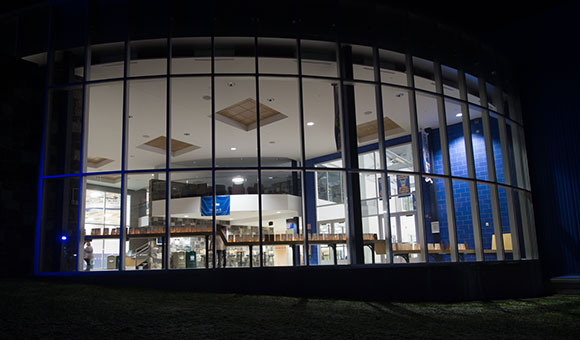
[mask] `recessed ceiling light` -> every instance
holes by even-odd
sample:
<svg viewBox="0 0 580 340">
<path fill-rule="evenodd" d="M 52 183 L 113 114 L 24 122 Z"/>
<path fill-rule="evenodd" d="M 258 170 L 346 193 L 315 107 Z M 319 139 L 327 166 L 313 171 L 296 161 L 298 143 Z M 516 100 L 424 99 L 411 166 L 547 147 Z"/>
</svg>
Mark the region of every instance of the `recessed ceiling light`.
<svg viewBox="0 0 580 340">
<path fill-rule="evenodd" d="M 369 115 L 373 113 L 372 111 L 368 111 L 364 112 L 365 115 Z"/>
<path fill-rule="evenodd" d="M 133 116 L 131 115 L 129 115 L 128 118 L 133 118 Z"/>
<path fill-rule="evenodd" d="M 267 177 L 270 179 L 273 179 L 273 177 L 271 176 Z"/>
<path fill-rule="evenodd" d="M 404 93 L 399 93 L 395 95 L 398 99 L 399 98 L 405 95 L 404 94 Z"/>
<path fill-rule="evenodd" d="M 316 123 L 312 122 L 307 122 L 306 126 L 307 125 L 308 126 L 312 126 Z"/>
<path fill-rule="evenodd" d="M 282 212 L 278 211 L 275 213 L 279 214 Z"/>
<path fill-rule="evenodd" d="M 146 138 L 150 138 L 150 136 L 148 135 L 144 135 L 141 137 Z"/>
<path fill-rule="evenodd" d="M 268 103 L 269 102 L 272 102 L 276 99 L 272 98 L 267 98 Z"/>
<path fill-rule="evenodd" d="M 460 113 L 462 112 L 458 113 L 457 112 L 456 117 L 462 117 L 462 113 Z"/>
<path fill-rule="evenodd" d="M 185 218 L 186 216 L 186 218 L 190 216 L 186 215 L 184 215 Z"/>
<path fill-rule="evenodd" d="M 227 85 L 229 87 L 233 87 L 237 84 L 234 82 L 228 82 Z"/>
<path fill-rule="evenodd" d="M 151 174 L 152 177 L 154 177 L 154 174 Z"/>
<path fill-rule="evenodd" d="M 231 151 L 235 151 L 238 149 L 235 147 L 231 147 L 230 149 Z"/>
<path fill-rule="evenodd" d="M 241 184 L 245 182 L 245 179 L 241 177 L 237 176 L 239 177 L 236 177 L 232 178 L 232 182 L 235 184 Z"/>
<path fill-rule="evenodd" d="M 187 132 L 184 133 L 185 136 L 189 136 L 191 134 Z"/>
<path fill-rule="evenodd" d="M 205 100 L 210 100 L 211 98 L 211 96 L 207 95 L 205 95 L 201 98 Z"/>
<path fill-rule="evenodd" d="M 277 142 L 273 141 L 269 141 L 269 144 L 274 144 Z"/>
</svg>

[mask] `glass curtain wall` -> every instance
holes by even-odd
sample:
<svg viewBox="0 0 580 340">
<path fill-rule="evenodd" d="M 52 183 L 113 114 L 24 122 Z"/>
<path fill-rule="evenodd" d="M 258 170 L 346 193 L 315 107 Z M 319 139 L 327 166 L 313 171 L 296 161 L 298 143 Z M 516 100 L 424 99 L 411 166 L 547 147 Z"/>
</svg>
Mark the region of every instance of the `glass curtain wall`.
<svg viewBox="0 0 580 340">
<path fill-rule="evenodd" d="M 177 270 L 244 267 L 382 264 L 532 259 L 537 257 L 521 123 L 508 117 L 499 103 L 509 96 L 499 86 L 480 75 L 397 51 L 334 42 L 267 37 L 168 37 L 153 39 L 91 39 L 94 45 L 84 44 L 92 29 L 64 40 L 67 31 L 59 25 L 49 55 L 55 72 L 48 84 L 41 198 L 41 215 L 38 237 L 38 272 L 103 270 Z"/>
</svg>

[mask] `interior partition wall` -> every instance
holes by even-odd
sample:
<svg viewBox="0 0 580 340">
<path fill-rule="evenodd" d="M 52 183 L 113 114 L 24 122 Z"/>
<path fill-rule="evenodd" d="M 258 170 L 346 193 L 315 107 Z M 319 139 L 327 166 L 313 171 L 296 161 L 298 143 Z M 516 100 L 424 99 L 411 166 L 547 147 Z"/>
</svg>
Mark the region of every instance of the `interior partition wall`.
<svg viewBox="0 0 580 340">
<path fill-rule="evenodd" d="M 496 70 L 468 67 L 466 60 L 442 61 L 436 53 L 429 56 L 411 42 L 398 49 L 383 40 L 360 44 L 338 33 L 324 39 L 301 34 L 300 24 L 279 35 L 261 32 L 256 23 L 252 34 L 236 35 L 214 27 L 197 36 L 183 36 L 174 17 L 152 33 L 142 21 L 148 16 L 133 13 L 131 8 L 102 1 L 51 6 L 48 51 L 24 58 L 47 67 L 43 157 L 41 161 L 36 273 L 99 271 L 209 269 L 244 267 L 396 264 L 442 262 L 522 260 L 538 258 L 521 117 L 516 96 L 502 87 L 505 81 Z M 120 18 L 112 30 L 103 25 L 111 11 Z"/>
</svg>

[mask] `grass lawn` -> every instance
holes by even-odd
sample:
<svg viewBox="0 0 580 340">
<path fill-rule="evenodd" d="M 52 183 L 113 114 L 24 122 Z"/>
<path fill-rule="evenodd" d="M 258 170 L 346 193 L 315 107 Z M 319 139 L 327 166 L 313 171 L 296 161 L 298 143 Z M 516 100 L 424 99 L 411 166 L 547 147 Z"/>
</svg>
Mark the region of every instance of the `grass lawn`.
<svg viewBox="0 0 580 340">
<path fill-rule="evenodd" d="M 580 339 L 580 296 L 552 296 L 542 298 L 445 304 L 435 303 L 411 303 L 369 302 L 226 294 L 176 292 L 57 283 L 30 279 L 0 281 L 0 339 L 273 339 L 431 339 Z"/>
</svg>

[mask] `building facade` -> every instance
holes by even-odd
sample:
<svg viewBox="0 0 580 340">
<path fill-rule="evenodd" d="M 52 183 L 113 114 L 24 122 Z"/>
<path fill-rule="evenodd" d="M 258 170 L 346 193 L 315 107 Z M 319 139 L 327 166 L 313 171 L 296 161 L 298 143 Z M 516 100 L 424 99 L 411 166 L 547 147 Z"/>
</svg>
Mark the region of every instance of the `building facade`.
<svg viewBox="0 0 580 340">
<path fill-rule="evenodd" d="M 211 271 L 231 268 L 298 267 L 342 266 L 375 268 L 457 266 L 469 264 L 517 265 L 537 262 L 538 254 L 522 117 L 517 90 L 507 64 L 491 50 L 476 41 L 436 23 L 375 3 L 288 4 L 281 13 L 270 14 L 267 5 L 258 2 L 226 8 L 217 1 L 190 5 L 174 2 L 58 1 L 21 14 L 21 21 L 36 15 L 45 21 L 38 31 L 46 34 L 45 44 L 21 51 L 21 58 L 46 69 L 46 92 L 40 172 L 34 272 L 40 275 L 151 271 Z"/>
</svg>

